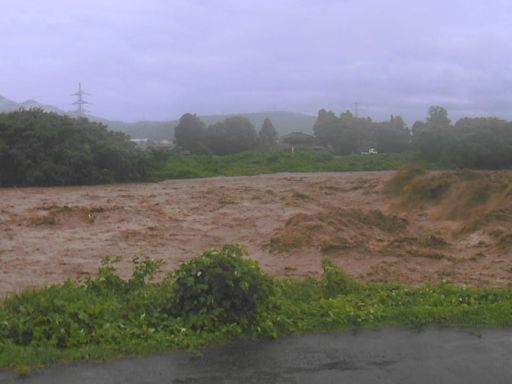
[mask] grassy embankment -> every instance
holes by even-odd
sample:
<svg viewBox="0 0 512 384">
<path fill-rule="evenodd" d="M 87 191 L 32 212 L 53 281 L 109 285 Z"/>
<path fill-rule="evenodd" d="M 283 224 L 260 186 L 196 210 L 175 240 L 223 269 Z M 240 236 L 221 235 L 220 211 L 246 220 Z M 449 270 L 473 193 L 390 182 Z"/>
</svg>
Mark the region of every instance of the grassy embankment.
<svg viewBox="0 0 512 384">
<path fill-rule="evenodd" d="M 324 262 L 324 275 L 317 279 L 309 278 L 297 280 L 272 278 L 265 275 L 254 262 L 246 262 L 244 257 L 243 262 L 237 259 L 229 265 L 237 274 L 229 275 L 224 268 L 216 269 L 215 284 L 221 275 L 224 280 L 221 289 L 228 289 L 229 308 L 251 309 L 253 290 L 265 286 L 266 301 L 250 316 L 235 322 L 226 310 L 212 305 L 211 310 L 203 311 L 204 303 L 198 306 L 200 313 L 190 313 L 194 308 L 185 301 L 192 297 L 188 292 L 195 293 L 198 300 L 210 300 L 205 280 L 209 272 L 202 267 L 212 261 L 181 269 L 182 301 L 176 300 L 176 273 L 157 283 L 150 280 L 161 263 L 148 260 L 135 260 L 133 276 L 128 280 L 119 279 L 111 262 L 101 265 L 98 277 L 80 282 L 68 282 L 39 290 L 29 291 L 5 299 L 0 307 L 0 368 L 15 368 L 22 373 L 38 366 L 81 359 L 101 360 L 121 356 L 152 353 L 176 349 L 195 349 L 200 346 L 247 338 L 274 338 L 284 335 L 312 332 L 387 326 L 406 326 L 419 327 L 432 324 L 453 327 L 495 327 L 512 325 L 512 289 L 482 288 L 478 289 L 442 284 L 436 286 L 406 287 L 393 284 L 369 284 L 356 281 L 334 267 L 327 258 Z M 234 280 L 238 291 L 230 292 Z M 239 280 L 248 272 L 250 278 Z M 259 284 L 262 275 L 266 284 Z"/>
<path fill-rule="evenodd" d="M 247 152 L 238 154 L 222 156 L 197 155 L 171 156 L 164 165 L 153 172 L 152 176 L 156 179 L 190 178 L 224 176 L 236 176 L 264 174 L 282 172 L 324 172 L 347 171 L 371 171 L 399 169 L 405 165 L 413 165 L 428 168 L 436 167 L 436 165 L 427 163 L 416 154 L 412 152 L 391 154 L 363 155 L 354 155 L 342 156 L 323 151 L 318 152 L 306 151 L 297 151 L 293 153 L 286 151 L 270 151 L 268 152 Z"/>
</svg>

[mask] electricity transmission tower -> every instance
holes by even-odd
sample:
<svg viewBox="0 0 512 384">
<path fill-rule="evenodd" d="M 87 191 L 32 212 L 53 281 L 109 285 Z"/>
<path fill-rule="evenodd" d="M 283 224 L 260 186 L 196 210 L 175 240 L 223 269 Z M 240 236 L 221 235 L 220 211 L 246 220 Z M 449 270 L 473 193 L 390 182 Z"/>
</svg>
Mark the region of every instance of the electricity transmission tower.
<svg viewBox="0 0 512 384">
<path fill-rule="evenodd" d="M 84 117 L 86 112 L 90 112 L 84 108 L 85 105 L 90 104 L 92 104 L 85 100 L 84 99 L 84 95 L 90 95 L 90 94 L 83 91 L 82 88 L 81 83 L 79 83 L 78 89 L 77 93 L 72 94 L 77 97 L 77 100 L 71 104 L 76 106 L 76 111 L 75 111 L 78 117 Z"/>
</svg>

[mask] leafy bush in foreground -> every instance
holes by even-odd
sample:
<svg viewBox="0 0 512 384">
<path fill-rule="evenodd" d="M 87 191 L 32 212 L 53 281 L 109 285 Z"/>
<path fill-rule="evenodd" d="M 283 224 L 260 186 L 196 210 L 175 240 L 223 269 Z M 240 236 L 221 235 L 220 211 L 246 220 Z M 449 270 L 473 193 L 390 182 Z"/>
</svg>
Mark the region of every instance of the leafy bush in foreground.
<svg viewBox="0 0 512 384">
<path fill-rule="evenodd" d="M 172 275 L 173 287 L 169 312 L 177 316 L 184 315 L 209 315 L 216 321 L 227 323 L 238 322 L 242 320 L 253 321 L 259 309 L 266 304 L 272 292 L 272 280 L 262 271 L 257 262 L 242 257 L 248 255 L 245 249 L 238 245 L 227 245 L 221 250 L 211 250 L 204 252 L 201 256 L 181 265 Z"/>
</svg>

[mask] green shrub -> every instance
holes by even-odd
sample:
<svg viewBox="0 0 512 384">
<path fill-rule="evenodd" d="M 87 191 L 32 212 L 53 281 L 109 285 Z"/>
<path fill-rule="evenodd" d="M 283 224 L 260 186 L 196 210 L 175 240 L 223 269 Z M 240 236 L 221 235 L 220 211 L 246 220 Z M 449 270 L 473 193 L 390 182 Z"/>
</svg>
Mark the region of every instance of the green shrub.
<svg viewBox="0 0 512 384">
<path fill-rule="evenodd" d="M 94 278 L 88 278 L 85 284 L 87 290 L 97 294 L 120 293 L 125 293 L 143 287 L 153 280 L 156 273 L 160 270 L 163 260 L 159 259 L 141 258 L 137 256 L 132 258 L 133 271 L 130 279 L 126 280 L 122 279 L 118 274 L 115 265 L 122 259 L 118 257 L 113 258 L 108 256 L 102 259 L 101 264 L 98 270 L 98 275 Z"/>
<path fill-rule="evenodd" d="M 27 291 L 6 301 L 2 309 L 0 316 L 2 323 L 0 327 L 0 339 L 4 342 L 9 341 L 17 345 L 41 347 L 48 346 L 60 348 L 67 348 L 92 342 L 94 338 L 93 329 L 97 327 L 99 323 L 103 324 L 105 316 L 112 310 L 116 310 L 110 302 L 103 300 L 99 297 L 88 295 L 86 291 L 69 281 L 60 286 L 55 285 L 43 290 Z"/>
<path fill-rule="evenodd" d="M 169 313 L 177 316 L 190 315 L 209 315 L 214 321 L 224 323 L 233 323 L 243 321 L 253 321 L 261 307 L 265 306 L 273 290 L 272 280 L 259 266 L 257 262 L 243 258 L 247 253 L 243 247 L 238 245 L 226 245 L 220 250 L 208 250 L 200 256 L 181 265 L 171 276 L 173 282 Z"/>
</svg>

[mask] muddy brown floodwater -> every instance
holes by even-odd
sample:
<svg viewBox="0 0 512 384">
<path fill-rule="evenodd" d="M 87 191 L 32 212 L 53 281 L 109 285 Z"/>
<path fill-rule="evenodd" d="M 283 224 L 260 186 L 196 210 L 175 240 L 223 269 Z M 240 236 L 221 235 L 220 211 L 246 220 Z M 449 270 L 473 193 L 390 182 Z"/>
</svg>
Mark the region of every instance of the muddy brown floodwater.
<svg viewBox="0 0 512 384">
<path fill-rule="evenodd" d="M 131 257 L 145 256 L 164 259 L 163 273 L 172 270 L 182 262 L 200 254 L 204 249 L 234 242 L 245 244 L 253 257 L 270 273 L 281 276 L 317 275 L 321 273 L 321 258 L 326 254 L 349 273 L 366 281 L 391 281 L 412 284 L 445 280 L 473 285 L 510 286 L 512 271 L 510 248 L 489 247 L 484 234 L 476 232 L 455 236 L 459 222 L 434 219 L 427 211 L 397 212 L 393 208 L 393 201 L 383 193 L 383 185 L 392 176 L 392 172 L 281 174 L 248 177 L 226 177 L 186 180 L 170 180 L 157 183 L 123 184 L 97 186 L 0 189 L 0 295 L 80 277 L 95 273 L 102 258 L 108 255 L 123 257 L 117 268 L 124 277 L 131 273 Z"/>
</svg>

